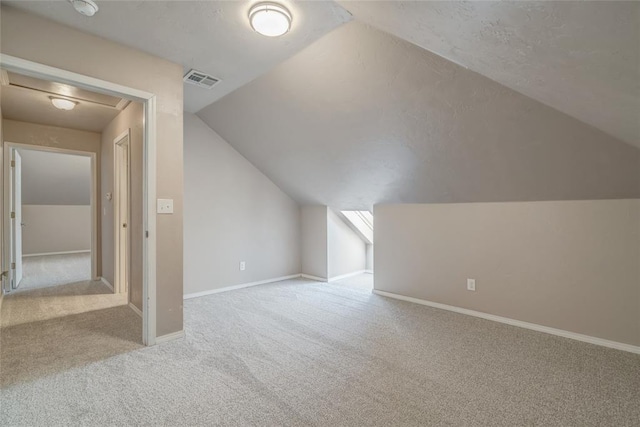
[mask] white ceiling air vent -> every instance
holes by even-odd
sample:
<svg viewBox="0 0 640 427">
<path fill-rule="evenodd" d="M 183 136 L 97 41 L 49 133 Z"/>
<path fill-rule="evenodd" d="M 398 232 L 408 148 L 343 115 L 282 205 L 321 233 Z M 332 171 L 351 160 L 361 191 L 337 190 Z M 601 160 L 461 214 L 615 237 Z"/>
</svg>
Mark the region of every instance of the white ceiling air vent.
<svg viewBox="0 0 640 427">
<path fill-rule="evenodd" d="M 183 80 L 188 83 L 191 84 L 209 89 L 211 89 L 214 85 L 220 81 L 220 80 L 204 73 L 197 71 L 192 69 L 185 75 Z"/>
</svg>

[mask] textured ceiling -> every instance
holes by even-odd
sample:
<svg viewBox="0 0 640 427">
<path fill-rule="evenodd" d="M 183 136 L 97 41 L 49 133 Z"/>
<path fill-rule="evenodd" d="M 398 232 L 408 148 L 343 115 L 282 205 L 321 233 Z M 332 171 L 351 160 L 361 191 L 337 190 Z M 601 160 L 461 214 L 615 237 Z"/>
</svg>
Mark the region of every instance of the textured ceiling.
<svg viewBox="0 0 640 427">
<path fill-rule="evenodd" d="M 88 18 L 78 14 L 67 1 L 1 1 L 3 3 L 73 27 L 141 50 L 183 65 L 185 72 L 192 68 L 208 73 L 223 80 L 211 89 L 206 89 L 185 85 L 185 111 L 195 112 L 262 74 L 334 28 L 350 20 L 351 16 L 344 9 L 333 2 L 322 1 L 298 2 L 281 0 L 291 11 L 294 17 L 291 32 L 279 38 L 268 38 L 255 33 L 250 27 L 247 17 L 248 10 L 255 1 L 96 1 L 101 9 L 94 17 Z"/>
<path fill-rule="evenodd" d="M 490 1 L 470 2 L 440 1 L 351 1 L 337 0 L 358 19 L 482 74 L 498 82 L 596 127 L 629 143 L 640 146 L 640 2 L 596 1 L 514 1 L 510 2 Z"/>
<path fill-rule="evenodd" d="M 640 150 L 558 111 L 410 43 L 358 22 L 352 22 L 340 27 L 271 71 L 201 111 L 198 115 L 211 127 L 290 195 L 300 202 L 326 204 L 336 209 L 369 210 L 374 203 L 391 202 L 408 203 L 622 198 L 640 196 Z"/>
</svg>

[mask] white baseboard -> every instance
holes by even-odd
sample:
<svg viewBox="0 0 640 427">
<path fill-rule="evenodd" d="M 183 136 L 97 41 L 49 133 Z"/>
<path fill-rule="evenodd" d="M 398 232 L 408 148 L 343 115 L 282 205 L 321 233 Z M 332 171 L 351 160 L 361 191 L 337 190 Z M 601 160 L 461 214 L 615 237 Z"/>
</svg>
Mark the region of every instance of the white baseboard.
<svg viewBox="0 0 640 427">
<path fill-rule="evenodd" d="M 100 277 L 99 280 L 104 284 L 113 292 L 114 292 L 114 289 L 110 282 L 103 277 Z"/>
<path fill-rule="evenodd" d="M 640 346 L 636 346 L 581 334 L 563 330 L 522 321 L 462 308 L 401 295 L 374 289 L 373 293 L 379 295 L 400 300 L 405 301 L 454 312 L 519 327 L 562 337 L 597 345 L 633 353 L 640 354 Z"/>
<path fill-rule="evenodd" d="M 373 270 L 364 270 L 364 273 L 371 274 L 375 273 L 374 272 Z"/>
<path fill-rule="evenodd" d="M 156 344 L 160 344 L 175 340 L 177 339 L 184 338 L 185 334 L 184 330 L 183 330 L 176 332 L 157 337 L 156 338 L 155 342 Z"/>
<path fill-rule="evenodd" d="M 300 274 L 300 277 L 311 280 L 322 282 L 327 282 L 327 279 L 325 278 L 320 277 L 307 274 Z"/>
<path fill-rule="evenodd" d="M 204 296 L 213 294 L 235 290 L 264 284 L 282 281 L 300 277 L 300 273 L 292 275 L 275 278 L 252 282 L 248 283 L 229 286 L 210 290 L 187 294 L 183 295 L 183 299 L 190 299 Z"/>
<path fill-rule="evenodd" d="M 59 255 L 73 254 L 86 253 L 91 253 L 91 250 L 78 250 L 77 251 L 73 251 L 51 252 L 43 253 L 27 254 L 23 254 L 22 256 L 23 258 L 28 257 L 42 256 Z"/>
<path fill-rule="evenodd" d="M 142 318 L 143 316 L 141 310 L 136 307 L 132 302 L 129 302 L 129 306 L 138 316 Z"/>
<path fill-rule="evenodd" d="M 341 280 L 355 276 L 360 275 L 366 272 L 366 270 L 361 270 L 354 272 L 337 276 L 328 279 L 328 282 L 332 282 L 336 281 Z"/>
</svg>

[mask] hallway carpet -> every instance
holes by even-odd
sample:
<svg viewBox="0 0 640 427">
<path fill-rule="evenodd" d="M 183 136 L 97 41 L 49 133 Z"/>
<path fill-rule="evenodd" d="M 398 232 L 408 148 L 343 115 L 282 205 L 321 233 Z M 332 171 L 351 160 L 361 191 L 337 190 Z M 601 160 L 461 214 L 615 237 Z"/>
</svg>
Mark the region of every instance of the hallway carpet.
<svg viewBox="0 0 640 427">
<path fill-rule="evenodd" d="M 89 280 L 91 279 L 91 256 L 90 252 L 82 253 L 51 255 L 23 257 L 23 277 L 17 291 L 22 291 L 46 287 L 55 286 Z"/>
<path fill-rule="evenodd" d="M 85 348 L 67 352 L 68 361 L 55 371 L 38 373 L 22 381 L 2 385 L 0 423 L 4 426 L 64 425 L 267 426 L 418 426 L 429 425 L 482 426 L 637 426 L 640 418 L 640 356 L 410 303 L 388 299 L 356 287 L 292 280 L 185 300 L 185 338 L 148 348 L 136 348 L 87 363 L 73 361 Z M 85 333 L 100 329 L 100 324 L 86 323 L 75 339 L 82 341 Z M 104 335 L 105 341 L 116 338 L 117 330 Z M 40 342 L 27 343 L 36 350 Z M 58 344 L 74 346 L 71 341 Z"/>
</svg>

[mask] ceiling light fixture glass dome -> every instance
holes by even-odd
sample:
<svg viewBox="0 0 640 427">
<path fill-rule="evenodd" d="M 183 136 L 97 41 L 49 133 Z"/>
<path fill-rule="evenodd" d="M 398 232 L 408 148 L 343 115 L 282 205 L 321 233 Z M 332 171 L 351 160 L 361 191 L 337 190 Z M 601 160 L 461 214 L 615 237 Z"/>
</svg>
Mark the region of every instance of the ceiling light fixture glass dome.
<svg viewBox="0 0 640 427">
<path fill-rule="evenodd" d="M 72 4 L 76 11 L 85 16 L 91 17 L 97 13 L 99 9 L 97 5 L 94 1 L 90 0 L 68 0 Z"/>
<path fill-rule="evenodd" d="M 68 99 L 51 97 L 51 101 L 54 107 L 61 110 L 71 110 L 75 107 L 77 103 Z"/>
<path fill-rule="evenodd" d="M 254 5 L 249 12 L 249 20 L 252 28 L 257 32 L 265 36 L 272 37 L 282 36 L 290 30 L 292 21 L 292 14 L 283 6 L 277 3 L 264 2 Z"/>
</svg>

